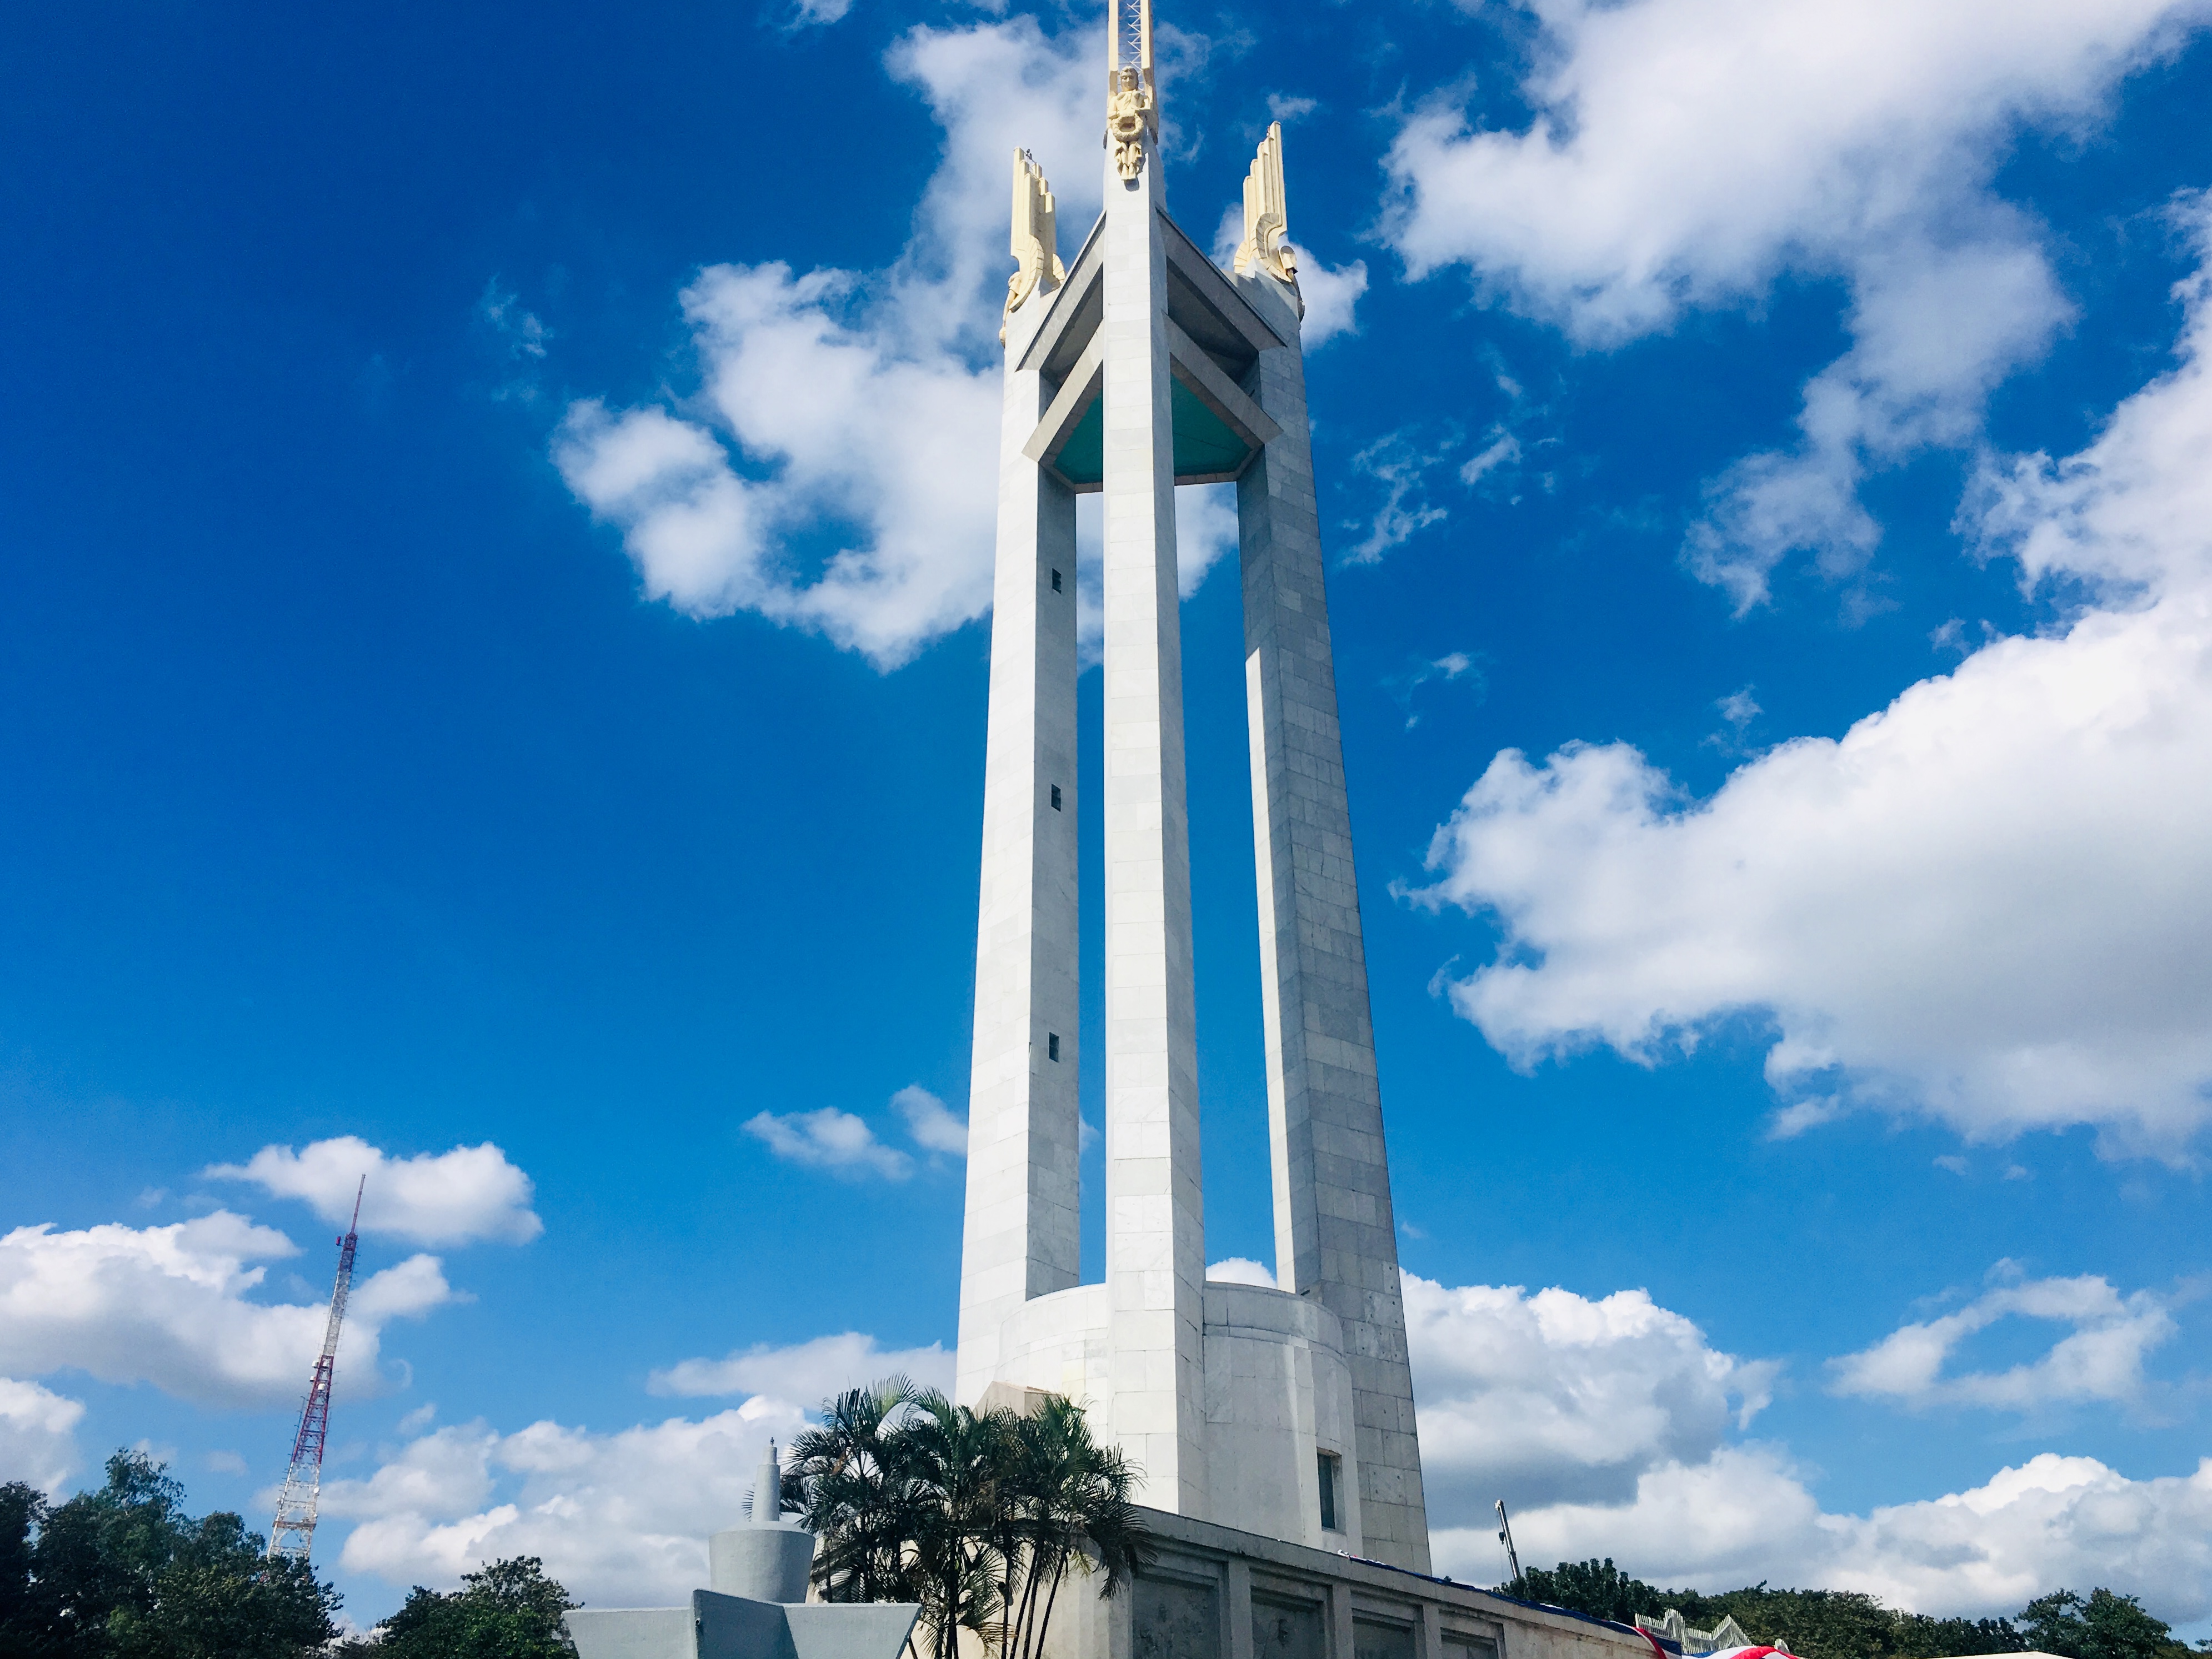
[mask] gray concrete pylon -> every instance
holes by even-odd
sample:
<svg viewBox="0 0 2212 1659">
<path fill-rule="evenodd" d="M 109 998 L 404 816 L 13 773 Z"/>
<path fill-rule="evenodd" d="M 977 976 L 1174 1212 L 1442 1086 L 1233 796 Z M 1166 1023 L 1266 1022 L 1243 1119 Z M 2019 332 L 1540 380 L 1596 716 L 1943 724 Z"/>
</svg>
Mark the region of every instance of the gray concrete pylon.
<svg viewBox="0 0 2212 1659">
<path fill-rule="evenodd" d="M 972 1406 L 995 1376 L 1002 1337 L 1025 1301 L 1077 1285 L 1079 1274 L 1079 933 L 1076 515 L 1073 492 L 1021 453 L 1048 398 L 1042 373 L 1016 367 L 1050 307 L 1050 294 L 1038 291 L 1007 320 L 988 705 L 980 902 L 956 1397 Z"/>
<path fill-rule="evenodd" d="M 1288 346 L 1261 352 L 1248 388 L 1281 429 L 1238 480 L 1238 512 L 1279 1287 L 1319 1301 L 1340 1321 L 1352 1383 L 1363 1553 L 1371 1559 L 1425 1572 L 1431 1561 L 1346 784 L 1296 305 L 1287 287 L 1257 271 L 1236 284 Z"/>
<path fill-rule="evenodd" d="M 1106 1264 L 1110 1321 L 1112 1436 L 1144 1468 L 1139 1502 L 1186 1516 L 1207 1515 L 1202 1320 L 1205 1267 L 1175 507 L 1175 477 L 1160 157 L 1150 135 L 1138 177 L 1124 181 L 1107 149 L 1103 256 L 1103 799 L 1106 951 Z"/>
</svg>

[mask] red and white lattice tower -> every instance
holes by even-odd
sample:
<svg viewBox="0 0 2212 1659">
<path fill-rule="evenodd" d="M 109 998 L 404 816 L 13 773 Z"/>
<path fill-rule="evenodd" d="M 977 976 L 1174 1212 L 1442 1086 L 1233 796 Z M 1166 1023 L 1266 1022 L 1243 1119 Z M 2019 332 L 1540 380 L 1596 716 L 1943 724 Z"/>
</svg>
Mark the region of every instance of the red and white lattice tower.
<svg viewBox="0 0 2212 1659">
<path fill-rule="evenodd" d="M 326 1436 L 336 1353 L 356 1261 L 358 1217 L 366 1176 L 357 1191 L 352 1221 L 346 1234 L 337 1240 L 340 1255 L 325 1338 L 301 1416 L 287 1477 L 276 1509 L 268 1545 L 268 1557 L 308 1558 L 317 1522 L 320 1474 Z"/>
</svg>

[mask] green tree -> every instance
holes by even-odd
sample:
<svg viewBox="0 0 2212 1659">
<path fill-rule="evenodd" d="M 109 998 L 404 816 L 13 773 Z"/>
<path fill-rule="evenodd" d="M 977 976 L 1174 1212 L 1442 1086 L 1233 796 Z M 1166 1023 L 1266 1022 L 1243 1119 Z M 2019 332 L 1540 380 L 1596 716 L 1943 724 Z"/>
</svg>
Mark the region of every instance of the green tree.
<svg viewBox="0 0 2212 1659">
<path fill-rule="evenodd" d="M 107 1461 L 104 1486 L 52 1507 L 26 1488 L 0 1488 L 0 1630 L 8 1654 L 34 1659 L 295 1659 L 318 1650 L 332 1638 L 338 1595 L 303 1562 L 264 1559 L 263 1541 L 236 1515 L 221 1511 L 196 1520 L 185 1513 L 183 1488 L 143 1454 L 119 1452 Z"/>
<path fill-rule="evenodd" d="M 1119 1449 L 1097 1444 L 1079 1407 L 1052 1395 L 1028 1416 L 1001 1410 L 978 1413 L 896 1377 L 825 1401 L 821 1425 L 795 1437 L 785 1492 L 823 1541 L 813 1574 L 829 1601 L 908 1601 L 922 1605 L 921 1634 L 934 1659 L 952 1659 L 962 1629 L 1003 1659 L 1031 1659 L 1042 1653 L 1060 1587 L 1069 1575 L 1096 1578 L 1100 1595 L 1116 1594 L 1150 1550 L 1131 1496 L 1136 1474 Z"/>
<path fill-rule="evenodd" d="M 1006 1570 L 1003 1604 L 1012 1617 L 1002 1623 L 1000 1650 L 1011 1659 L 1038 1659 L 1062 1583 L 1069 1573 L 1098 1577 L 1098 1594 L 1109 1598 L 1127 1584 L 1152 1552 L 1132 1497 L 1136 1474 L 1119 1447 L 1102 1445 L 1092 1437 L 1084 1410 L 1060 1395 L 1047 1395 L 1037 1411 L 1017 1419 L 1013 1496 L 1000 1547 Z"/>
<path fill-rule="evenodd" d="M 2192 1650 L 2172 1636 L 2170 1626 L 2143 1609 L 2136 1597 L 2097 1587 L 2086 1600 L 2069 1590 L 2061 1590 L 2031 1601 L 2020 1616 L 2021 1632 L 2031 1648 L 2074 1659 L 2184 1659 Z"/>
<path fill-rule="evenodd" d="M 913 1601 L 921 1599 L 905 1546 L 915 1528 L 915 1498 L 892 1425 L 894 1419 L 921 1396 L 905 1377 L 894 1376 L 867 1388 L 851 1389 L 823 1404 L 820 1425 L 802 1431 L 792 1443 L 782 1494 L 821 1540 L 812 1571 L 825 1599 L 831 1601 Z"/>
<path fill-rule="evenodd" d="M 442 1594 L 421 1586 L 413 1587 L 402 1609 L 381 1626 L 382 1644 L 369 1650 L 383 1659 L 563 1659 L 575 1651 L 562 1621 L 566 1612 L 577 1605 L 560 1583 L 546 1576 L 540 1558 L 523 1557 L 497 1561 L 477 1572 L 464 1575 L 460 1590 Z"/>
<path fill-rule="evenodd" d="M 1913 1659 L 1961 1659 L 1965 1656 L 2024 1651 L 2028 1646 L 2008 1619 L 1936 1618 L 1926 1614 L 1896 1613 L 1899 1632 L 1897 1651 Z"/>
<path fill-rule="evenodd" d="M 1515 1598 L 1565 1608 L 1622 1623 L 1632 1623 L 1635 1614 L 1659 1614 L 1668 1603 L 1656 1588 L 1620 1572 L 1610 1559 L 1560 1563 L 1554 1569 L 1525 1568 L 1520 1576 L 1501 1587 L 1502 1593 Z"/>
<path fill-rule="evenodd" d="M 1732 1616 L 1752 1640 L 1761 1644 L 1782 1644 L 1807 1659 L 1900 1659 L 1899 1614 L 1875 1597 L 1863 1593 L 1820 1590 L 1770 1589 L 1765 1584 L 1708 1596 L 1686 1591 L 1668 1599 L 1692 1625 L 1707 1629 Z"/>
<path fill-rule="evenodd" d="M 33 1627 L 34 1538 L 47 1510 L 43 1492 L 21 1481 L 0 1485 L 0 1644 L 9 1651 L 33 1652 L 29 1639 Z"/>
</svg>

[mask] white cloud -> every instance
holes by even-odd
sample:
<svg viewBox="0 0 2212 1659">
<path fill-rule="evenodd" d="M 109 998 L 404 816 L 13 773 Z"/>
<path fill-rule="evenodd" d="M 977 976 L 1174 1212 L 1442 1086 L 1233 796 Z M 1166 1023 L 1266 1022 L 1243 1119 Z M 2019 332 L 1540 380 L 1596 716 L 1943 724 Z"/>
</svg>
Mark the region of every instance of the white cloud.
<svg viewBox="0 0 2212 1659">
<path fill-rule="evenodd" d="M 917 1084 L 901 1089 L 892 1096 L 890 1104 L 907 1122 L 908 1133 L 916 1144 L 927 1151 L 964 1158 L 969 1133 L 965 1119 L 952 1112 L 941 1100 Z"/>
<path fill-rule="evenodd" d="M 1692 1322 L 1658 1306 L 1641 1290 L 1617 1291 L 1595 1302 L 1559 1287 L 1528 1293 L 1519 1287 L 1447 1287 L 1408 1273 L 1401 1276 L 1416 1394 L 1420 1402 L 1424 1475 L 1433 1508 L 1443 1516 L 1479 1513 L 1502 1494 L 1516 1507 L 1571 1501 L 1618 1501 L 1632 1495 L 1642 1474 L 1674 1462 L 1704 1462 L 1720 1448 L 1730 1426 L 1742 1427 L 1768 1402 L 1777 1368 L 1770 1362 L 1747 1362 L 1710 1347 Z"/>
<path fill-rule="evenodd" d="M 1456 263 L 1517 307 L 1601 345 L 1668 326 L 1684 307 L 1735 303 L 1759 294 L 1784 270 L 1841 276 L 1850 289 L 1850 350 L 1808 386 L 1795 448 L 1748 458 L 1715 483 L 1708 514 L 1685 546 L 1692 568 L 1748 606 L 1764 598 L 1769 570 L 1791 550 L 1809 549 L 1838 577 L 1863 563 L 1880 532 L 1856 499 L 1861 475 L 1924 445 L 1970 442 L 1989 386 L 2040 350 L 2068 313 L 2027 218 L 1992 194 L 1989 181 L 2021 125 L 2085 128 L 2119 78 L 2173 46 L 2207 13 L 2203 0 L 1976 0 L 1938 6 L 1887 0 L 1844 8 L 1805 0 L 1747 8 L 1732 0 L 1530 0 L 1543 34 L 1522 95 L 1535 112 L 1525 131 L 1475 131 L 1449 98 L 1408 117 L 1389 158 L 1398 191 L 1385 231 L 1414 276 Z"/>
<path fill-rule="evenodd" d="M 842 20 L 851 10 L 853 0 L 795 0 L 793 19 L 790 27 L 793 28 L 834 24 Z"/>
<path fill-rule="evenodd" d="M 1502 428 L 1493 428 L 1490 441 L 1459 469 L 1462 481 L 1471 486 L 1479 484 L 1484 477 L 1501 467 L 1509 467 L 1523 459 L 1523 448 L 1516 435 Z"/>
<path fill-rule="evenodd" d="M 2019 1280 L 2001 1284 L 1965 1308 L 1931 1321 L 1905 1324 L 1868 1350 L 1832 1361 L 1833 1390 L 1839 1394 L 1889 1399 L 1913 1407 L 1959 1404 L 2017 1410 L 2099 1401 L 2131 1405 L 2143 1399 L 2143 1358 L 2177 1332 L 2164 1299 L 2145 1290 L 2124 1297 L 2101 1275 L 2024 1280 L 2009 1262 L 2000 1264 L 1992 1277 Z M 2008 1316 L 2053 1322 L 2073 1328 L 2039 1359 L 1998 1372 L 1974 1372 L 1947 1376 L 1940 1374 L 1961 1342 Z"/>
<path fill-rule="evenodd" d="M 2212 290 L 2201 273 L 2181 289 L 2191 310 L 2178 368 L 2124 402 L 2097 441 L 2075 457 L 1990 459 L 1960 519 L 1987 555 L 2017 558 L 2025 584 L 2087 596 L 2070 624 L 2033 637 L 1997 637 L 1835 739 L 1798 738 L 1741 766 L 1712 799 L 1694 803 L 1628 745 L 1570 745 L 1540 765 L 1501 752 L 1434 839 L 1430 857 L 1441 878 L 1419 898 L 1495 912 L 1507 933 L 1495 962 L 1449 988 L 1454 1006 L 1520 1065 L 1601 1042 L 1646 1064 L 1693 1044 L 1711 1024 L 1756 1010 L 1777 1029 L 1766 1073 L 1785 1103 L 1777 1127 L 1790 1133 L 1856 1107 L 1924 1111 L 1980 1139 L 2084 1122 L 2100 1126 L 2107 1149 L 2179 1156 L 2212 1105 Z"/>
<path fill-rule="evenodd" d="M 1276 1283 L 1273 1271 L 1262 1263 L 1250 1258 L 1232 1257 L 1208 1264 L 1205 1274 L 1208 1281 L 1274 1288 Z"/>
<path fill-rule="evenodd" d="M 884 1143 L 867 1120 L 833 1107 L 792 1114 L 758 1113 L 742 1126 L 744 1132 L 763 1142 L 780 1158 L 854 1179 L 873 1176 L 894 1181 L 905 1181 L 915 1171 L 915 1159 L 909 1153 Z M 915 1145 L 927 1153 L 965 1157 L 967 1122 L 929 1091 L 912 1084 L 895 1092 L 889 1103 Z"/>
<path fill-rule="evenodd" d="M 1753 687 L 1747 685 L 1717 700 L 1714 705 L 1724 720 L 1740 732 L 1765 711 L 1756 700 Z"/>
<path fill-rule="evenodd" d="M 1425 453 L 1403 430 L 1387 434 L 1353 455 L 1352 465 L 1383 485 L 1384 499 L 1369 524 L 1367 535 L 1344 554 L 1346 563 L 1377 563 L 1385 554 L 1448 516 L 1447 509 L 1430 504 L 1425 489 L 1428 473 L 1445 459 L 1443 450 Z"/>
<path fill-rule="evenodd" d="M 2185 1624 L 2212 1614 L 2212 1457 L 2188 1475 L 2132 1480 L 2094 1459 L 2042 1453 L 1968 1491 L 1875 1509 L 1865 1516 L 1824 1512 L 1783 1453 L 1757 1445 L 1725 1448 L 1698 1464 L 1668 1463 L 1640 1477 L 1633 1501 L 1618 1505 L 1561 1504 L 1514 1510 L 1514 1527 L 1523 1559 L 1534 1563 L 1607 1554 L 1648 1582 L 1715 1586 L 1764 1581 L 1869 1593 L 1902 1607 L 1940 1615 L 2006 1616 L 2055 1585 L 2094 1583 L 2137 1595 L 2168 1620 Z M 1440 1530 L 1432 1537 L 1439 1569 L 1484 1578 L 1496 1572 L 1494 1534 L 1477 1523 Z"/>
<path fill-rule="evenodd" d="M 762 1398 L 697 1422 L 678 1418 L 605 1435 L 545 1420 L 505 1436 L 479 1424 L 440 1429 L 410 1443 L 366 1480 L 325 1480 L 320 1503 L 325 1524 L 352 1521 L 338 1560 L 349 1571 L 373 1574 L 398 1587 L 416 1583 L 448 1587 L 483 1562 L 522 1554 L 535 1555 L 580 1601 L 600 1606 L 674 1605 L 707 1581 L 706 1537 L 741 1520 L 766 1438 L 787 1442 L 804 1420 L 796 1407 Z"/>
<path fill-rule="evenodd" d="M 1342 334 L 1356 333 L 1355 307 L 1370 285 L 1365 261 L 1356 259 L 1341 267 L 1330 267 L 1301 247 L 1297 250 L 1298 287 L 1305 308 L 1299 331 L 1303 349 L 1312 349 Z"/>
<path fill-rule="evenodd" d="M 218 1164 L 203 1171 L 204 1178 L 251 1182 L 276 1196 L 303 1200 L 324 1221 L 343 1227 L 352 1213 L 358 1184 L 367 1178 L 361 1197 L 361 1229 L 363 1234 L 392 1236 L 420 1244 L 452 1245 L 487 1239 L 513 1243 L 526 1243 L 543 1232 L 543 1222 L 531 1209 L 533 1182 L 493 1143 L 398 1159 L 352 1135 L 315 1142 L 297 1152 L 288 1146 L 266 1146 L 244 1165 Z"/>
<path fill-rule="evenodd" d="M 654 1394 L 685 1397 L 745 1395 L 797 1402 L 810 1410 L 842 1390 L 899 1373 L 920 1383 L 949 1390 L 953 1382 L 952 1356 L 940 1344 L 903 1351 L 884 1351 L 872 1336 L 849 1332 L 783 1347 L 758 1345 L 718 1359 L 690 1358 L 652 1374 L 647 1385 Z"/>
<path fill-rule="evenodd" d="M 2139 1594 L 2164 1616 L 2185 1622 L 2212 1613 L 2212 1458 L 2190 1475 L 2132 1480 L 2093 1459 L 2041 1454 L 1969 1491 L 1877 1508 L 1864 1516 L 1825 1512 L 1783 1448 L 1732 1439 L 1765 1402 L 1778 1368 L 1716 1351 L 1692 1322 L 1633 1290 L 1593 1300 L 1556 1288 L 1529 1294 L 1516 1287 L 1445 1287 L 1403 1274 L 1437 1570 L 1484 1583 L 1505 1576 L 1489 1510 L 1498 1497 L 1508 1502 L 1522 1561 L 1535 1565 L 1607 1555 L 1646 1582 L 1717 1588 L 1761 1581 L 1866 1591 L 1902 1606 L 1934 1613 L 2008 1614 L 2057 1584 L 2104 1584 Z"/>
<path fill-rule="evenodd" d="M 679 1417 L 606 1434 L 545 1420 L 504 1435 L 480 1422 L 439 1429 L 414 1439 L 365 1480 L 325 1481 L 321 1508 L 328 1521 L 356 1522 L 343 1545 L 341 1565 L 396 1584 L 452 1585 L 482 1562 L 519 1554 L 537 1554 L 577 1598 L 597 1606 L 674 1605 L 705 1581 L 707 1536 L 741 1520 L 766 1438 L 787 1444 L 805 1425 L 804 1409 L 846 1388 L 901 1371 L 921 1383 L 950 1389 L 953 1359 L 943 1346 L 884 1351 L 871 1336 L 848 1333 L 781 1347 L 755 1346 L 718 1360 L 690 1359 L 652 1376 L 655 1392 L 680 1395 L 749 1394 L 742 1406 L 695 1421 Z"/>
<path fill-rule="evenodd" d="M 489 280 L 477 307 L 479 319 L 504 342 L 510 357 L 541 360 L 546 356 L 546 343 L 553 333 L 536 315 L 521 306 L 518 293 L 501 288 L 496 276 Z"/>
<path fill-rule="evenodd" d="M 1420 714 L 1412 708 L 1413 698 L 1420 687 L 1431 682 L 1452 683 L 1465 679 L 1479 700 L 1487 692 L 1487 679 L 1476 657 L 1462 651 L 1453 651 L 1436 659 L 1416 659 L 1407 673 L 1386 680 L 1401 707 L 1407 711 L 1406 730 L 1414 729 L 1420 722 Z"/>
<path fill-rule="evenodd" d="M 246 1299 L 264 1282 L 266 1261 L 299 1254 L 285 1235 L 224 1210 L 174 1225 L 139 1229 L 112 1224 L 61 1233 L 45 1224 L 20 1228 L 0 1238 L 0 1371 L 24 1377 L 75 1369 L 111 1383 L 149 1382 L 170 1395 L 204 1404 L 264 1407 L 295 1404 L 324 1336 L 326 1304 L 264 1304 Z M 380 1334 L 392 1319 L 421 1315 L 457 1299 L 434 1257 L 417 1255 L 361 1281 L 355 1290 L 338 1358 L 337 1388 L 358 1398 L 381 1392 Z"/>
<path fill-rule="evenodd" d="M 576 404 L 556 440 L 553 455 L 570 488 L 597 515 L 618 526 L 648 595 L 700 617 L 744 611 L 815 630 L 889 668 L 987 610 L 990 592 L 1000 374 L 995 337 L 1004 279 L 1005 172 L 1014 147 L 1030 148 L 1053 179 L 1066 259 L 1097 210 L 1100 172 L 1094 111 L 1098 41 L 1087 31 L 1053 39 L 1024 18 L 960 28 L 911 30 L 889 55 L 891 74 L 921 93 L 946 134 L 944 158 L 925 196 L 912 240 L 888 269 L 871 274 L 823 269 L 796 276 L 784 264 L 708 267 L 682 296 L 704 381 L 696 405 L 678 414 L 655 405 L 612 412 L 597 399 Z"/>
<path fill-rule="evenodd" d="M 86 1409 L 80 1401 L 53 1393 L 39 1384 L 0 1376 L 0 1482 L 20 1481 L 55 1495 L 81 1460 L 74 1432 Z"/>
<path fill-rule="evenodd" d="M 766 1144 L 776 1157 L 810 1167 L 824 1169 L 845 1177 L 858 1178 L 871 1174 L 896 1181 L 907 1179 L 914 1170 L 911 1155 L 881 1143 L 866 1120 L 835 1108 L 823 1108 L 814 1111 L 780 1115 L 763 1111 L 746 1121 L 743 1131 Z"/>
</svg>

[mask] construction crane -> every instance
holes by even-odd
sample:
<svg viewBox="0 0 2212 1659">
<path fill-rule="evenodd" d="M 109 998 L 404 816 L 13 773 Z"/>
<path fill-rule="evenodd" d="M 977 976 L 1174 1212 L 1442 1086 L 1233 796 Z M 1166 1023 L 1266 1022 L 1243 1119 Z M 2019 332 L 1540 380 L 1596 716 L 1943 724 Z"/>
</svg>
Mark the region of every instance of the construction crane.
<svg viewBox="0 0 2212 1659">
<path fill-rule="evenodd" d="M 366 1175 L 357 1190 L 352 1220 L 345 1235 L 336 1240 L 340 1255 L 324 1341 L 299 1421 L 286 1480 L 277 1503 L 269 1539 L 267 1556 L 307 1559 L 317 1521 L 320 1474 L 327 1430 L 336 1353 L 353 1273 L 358 1238 L 358 1220 Z"/>
</svg>

